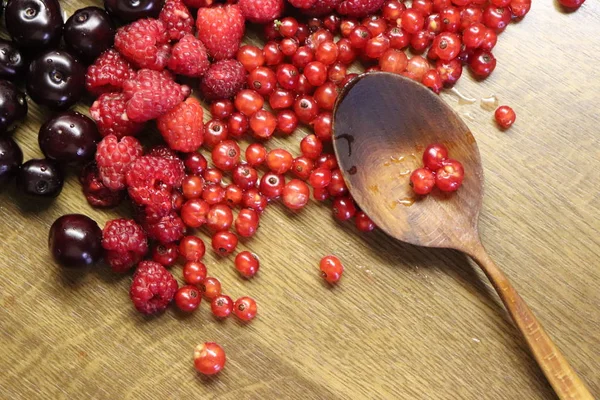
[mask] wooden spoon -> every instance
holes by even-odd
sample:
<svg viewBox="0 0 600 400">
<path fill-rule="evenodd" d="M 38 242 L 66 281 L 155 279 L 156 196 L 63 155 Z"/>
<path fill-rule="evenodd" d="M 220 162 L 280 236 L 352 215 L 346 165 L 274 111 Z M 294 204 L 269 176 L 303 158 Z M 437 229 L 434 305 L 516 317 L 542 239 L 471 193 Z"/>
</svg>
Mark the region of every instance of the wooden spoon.
<svg viewBox="0 0 600 400">
<path fill-rule="evenodd" d="M 488 256 L 479 238 L 478 219 L 483 197 L 483 171 L 476 141 L 466 125 L 445 102 L 424 86 L 400 75 L 379 72 L 362 75 L 345 87 L 338 99 L 334 112 L 334 146 L 338 162 L 353 198 L 374 222 L 389 235 L 402 241 L 421 246 L 457 249 L 471 256 L 482 269 L 493 285 L 551 385 L 560 399 L 593 399 L 592 395 L 544 330 L 531 311 L 504 274 Z M 430 144 L 442 142 L 447 146 L 451 157 L 460 161 L 466 170 L 463 185 L 456 193 L 446 194 L 435 192 L 423 198 L 415 196 L 408 183 L 411 171 L 421 166 L 423 149 Z"/>
</svg>

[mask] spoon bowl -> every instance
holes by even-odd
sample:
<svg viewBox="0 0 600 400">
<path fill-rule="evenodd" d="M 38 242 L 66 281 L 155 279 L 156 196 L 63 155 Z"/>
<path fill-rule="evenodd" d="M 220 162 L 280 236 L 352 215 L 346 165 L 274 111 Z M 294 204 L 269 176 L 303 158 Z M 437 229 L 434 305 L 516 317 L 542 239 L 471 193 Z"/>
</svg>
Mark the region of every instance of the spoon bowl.
<svg viewBox="0 0 600 400">
<path fill-rule="evenodd" d="M 339 166 L 352 196 L 361 208 L 381 229 L 394 238 L 416 245 L 457 249 L 471 256 L 482 269 L 494 287 L 552 387 L 560 399 L 593 399 L 592 395 L 544 330 L 532 312 L 503 273 L 488 256 L 479 238 L 478 219 L 483 197 L 483 173 L 479 151 L 474 137 L 466 125 L 448 105 L 426 87 L 400 75 L 381 72 L 372 72 L 358 77 L 346 86 L 338 97 L 333 114 L 334 147 Z M 422 166 L 422 153 L 431 143 L 442 143 L 446 145 L 452 158 L 462 162 L 465 172 L 464 184 L 457 192 L 443 193 L 436 190 L 424 197 L 415 195 L 409 184 L 411 171 Z"/>
</svg>

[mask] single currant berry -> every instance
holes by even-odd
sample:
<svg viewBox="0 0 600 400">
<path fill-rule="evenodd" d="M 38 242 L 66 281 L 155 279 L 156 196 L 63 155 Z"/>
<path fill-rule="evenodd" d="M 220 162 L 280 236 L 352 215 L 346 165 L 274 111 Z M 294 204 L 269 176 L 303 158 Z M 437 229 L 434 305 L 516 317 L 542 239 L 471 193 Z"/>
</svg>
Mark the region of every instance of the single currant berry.
<svg viewBox="0 0 600 400">
<path fill-rule="evenodd" d="M 414 10 L 408 9 L 402 13 L 400 20 L 401 28 L 407 32 L 413 34 L 423 29 L 425 21 L 424 16 L 419 12 Z"/>
<path fill-rule="evenodd" d="M 585 1 L 586 0 L 559 0 L 559 2 L 563 7 L 571 9 L 576 9 L 580 7 Z"/>
<path fill-rule="evenodd" d="M 266 43 L 263 49 L 263 53 L 266 65 L 271 66 L 277 65 L 282 63 L 285 57 L 285 56 L 281 50 L 278 43 L 273 41 Z"/>
<path fill-rule="evenodd" d="M 233 222 L 233 214 L 231 210 L 227 205 L 221 204 L 213 205 L 207 215 L 207 226 L 211 231 L 216 232 L 223 231 L 229 229 Z"/>
<path fill-rule="evenodd" d="M 228 127 L 223 121 L 214 119 L 207 122 L 204 127 L 204 136 L 203 145 L 207 148 L 212 149 L 216 145 L 222 141 L 227 139 L 229 133 L 228 131 Z"/>
<path fill-rule="evenodd" d="M 221 184 L 223 179 L 223 173 L 219 170 L 215 168 L 208 168 L 203 172 L 202 176 L 204 180 L 207 185 L 214 184 L 214 185 L 219 184 Z"/>
<path fill-rule="evenodd" d="M 262 213 L 268 205 L 268 201 L 266 197 L 260 193 L 258 189 L 248 189 L 244 194 L 242 201 L 242 206 L 253 210 L 258 213 Z"/>
<path fill-rule="evenodd" d="M 214 184 L 210 184 L 205 187 L 205 189 L 202 193 L 202 199 L 210 205 L 213 205 L 221 203 L 225 200 L 225 194 L 226 196 L 225 189 L 220 185 Z"/>
<path fill-rule="evenodd" d="M 235 141 L 231 140 L 226 140 L 219 143 L 213 148 L 212 153 L 212 160 L 214 165 L 218 168 L 223 171 L 228 171 L 233 170 L 240 160 L 240 149 L 238 145 Z"/>
<path fill-rule="evenodd" d="M 185 282 L 189 285 L 199 285 L 203 283 L 206 278 L 207 274 L 207 270 L 205 265 L 201 262 L 195 261 L 189 261 L 184 264 L 183 270 L 183 278 Z"/>
<path fill-rule="evenodd" d="M 374 230 L 375 229 L 375 225 L 371 219 L 362 211 L 361 211 L 356 214 L 355 219 L 355 223 L 358 230 L 362 232 L 370 232 Z"/>
<path fill-rule="evenodd" d="M 263 109 L 258 111 L 250 117 L 249 122 L 250 128 L 253 133 L 253 137 L 260 139 L 269 139 L 274 133 L 277 127 L 278 122 L 276 117 L 269 111 Z"/>
<path fill-rule="evenodd" d="M 291 60 L 293 65 L 300 69 L 305 68 L 310 62 L 314 61 L 314 52 L 310 47 L 306 46 L 300 46 L 292 56 Z"/>
<path fill-rule="evenodd" d="M 332 284 L 337 283 L 340 279 L 343 273 L 344 268 L 340 260 L 336 256 L 330 255 L 322 258 L 319 265 L 322 277 L 328 282 Z"/>
<path fill-rule="evenodd" d="M 310 123 L 318 115 L 319 109 L 317 104 L 313 97 L 304 95 L 297 98 L 294 104 L 293 110 L 296 115 L 300 121 L 306 124 Z"/>
<path fill-rule="evenodd" d="M 187 199 L 193 199 L 200 198 L 202 194 L 204 184 L 204 180 L 200 176 L 192 175 L 188 175 L 184 177 L 181 185 L 182 195 Z"/>
<path fill-rule="evenodd" d="M 452 159 L 448 159 L 443 162 L 443 166 L 436 171 L 435 182 L 436 186 L 442 191 L 446 192 L 450 192 L 458 190 L 462 184 L 464 177 L 464 169 L 461 163 Z"/>
<path fill-rule="evenodd" d="M 325 83 L 327 79 L 327 66 L 323 63 L 319 61 L 313 61 L 309 63 L 304 67 L 303 74 L 306 79 L 310 85 L 317 87 Z"/>
<path fill-rule="evenodd" d="M 435 175 L 430 169 L 424 168 L 421 168 L 414 170 L 410 177 L 410 184 L 416 194 L 423 195 L 427 195 L 432 191 L 435 186 Z"/>
<path fill-rule="evenodd" d="M 341 196 L 336 198 L 333 202 L 332 208 L 334 217 L 340 221 L 345 221 L 351 219 L 355 215 L 357 211 L 354 202 L 350 197 L 345 196 Z"/>
<path fill-rule="evenodd" d="M 226 360 L 225 352 L 218 344 L 209 342 L 198 345 L 194 350 L 194 366 L 197 371 L 205 375 L 212 375 L 216 374 L 222 370 L 225 364 Z"/>
<path fill-rule="evenodd" d="M 293 92 L 278 88 L 270 95 L 269 100 L 269 104 L 273 110 L 278 110 L 290 108 L 294 103 L 294 96 Z"/>
<path fill-rule="evenodd" d="M 238 186 L 234 184 L 229 184 L 226 188 L 225 202 L 229 207 L 234 208 L 241 204 L 243 197 L 244 190 Z"/>
<path fill-rule="evenodd" d="M 298 179 L 292 179 L 284 187 L 282 192 L 282 196 L 283 202 L 285 206 L 292 210 L 298 210 L 303 208 L 307 204 L 309 200 L 310 192 L 308 185 L 302 181 Z"/>
<path fill-rule="evenodd" d="M 343 178 L 343 176 L 339 168 L 337 168 L 332 170 L 332 174 L 330 183 L 327 187 L 328 191 L 331 196 L 336 197 L 342 196 L 348 193 L 348 189 Z"/>
<path fill-rule="evenodd" d="M 179 254 L 178 245 L 174 243 L 170 243 L 168 244 L 158 244 L 153 247 L 152 252 L 152 260 L 159 263 L 165 267 L 169 267 L 175 264 L 177 260 Z"/>
<path fill-rule="evenodd" d="M 314 93 L 314 99 L 316 102 L 318 107 L 322 110 L 332 111 L 336 102 L 338 94 L 338 89 L 335 83 L 331 82 L 327 82 L 322 85 L 318 87 Z"/>
<path fill-rule="evenodd" d="M 306 157 L 310 159 L 317 159 L 321 154 L 323 150 L 323 145 L 320 139 L 316 135 L 312 134 L 305 137 L 301 140 L 300 147 L 302 154 Z"/>
<path fill-rule="evenodd" d="M 247 72 L 251 72 L 257 68 L 263 66 L 265 62 L 265 58 L 261 49 L 255 46 L 251 45 L 244 45 L 238 50 L 236 59 L 243 65 Z"/>
<path fill-rule="evenodd" d="M 265 162 L 266 158 L 267 152 L 264 146 L 258 143 L 253 143 L 248 146 L 245 152 L 246 162 L 252 167 L 260 166 Z"/>
<path fill-rule="evenodd" d="M 303 157 L 298 157 L 294 159 L 292 166 L 291 171 L 295 177 L 304 181 L 308 179 L 311 173 L 314 168 L 314 161 L 306 157 L 302 156 Z"/>
<path fill-rule="evenodd" d="M 237 94 L 234 100 L 234 104 L 235 108 L 243 114 L 247 116 L 252 116 L 256 112 L 262 108 L 264 104 L 264 99 L 257 91 L 248 89 L 244 89 Z"/>
<path fill-rule="evenodd" d="M 273 172 L 269 172 L 264 174 L 260 181 L 259 188 L 260 192 L 269 200 L 275 199 L 281 196 L 285 185 L 285 179 L 283 175 L 277 174 Z"/>
<path fill-rule="evenodd" d="M 189 285 L 179 288 L 175 294 L 174 299 L 177 306 L 181 311 L 187 312 L 191 312 L 195 310 L 199 307 L 202 297 L 199 289 L 196 286 Z"/>
<path fill-rule="evenodd" d="M 495 119 L 498 125 L 503 129 L 507 129 L 512 126 L 516 119 L 516 114 L 512 108 L 504 105 L 499 107 L 495 112 Z"/>
<path fill-rule="evenodd" d="M 495 68 L 496 64 L 496 60 L 491 52 L 479 49 L 475 51 L 469 60 L 469 65 L 471 70 L 476 76 L 481 78 L 485 78 L 491 74 Z"/>
<path fill-rule="evenodd" d="M 291 135 L 295 131 L 297 127 L 299 122 L 297 116 L 293 111 L 289 110 L 285 110 L 278 113 L 277 118 L 277 130 L 282 133 L 286 135 Z"/>
<path fill-rule="evenodd" d="M 185 225 L 191 228 L 197 228 L 203 225 L 207 222 L 207 215 L 210 209 L 210 205 L 206 201 L 199 199 L 193 199 L 184 203 L 181 209 L 181 217 Z"/>
<path fill-rule="evenodd" d="M 252 167 L 247 164 L 240 164 L 233 170 L 232 177 L 233 183 L 241 188 L 241 189 L 246 190 L 256 186 L 258 179 L 258 173 L 256 169 Z"/>
<path fill-rule="evenodd" d="M 436 55 L 441 59 L 447 61 L 451 60 L 457 57 L 461 50 L 461 38 L 457 34 L 449 32 L 445 32 L 436 36 L 433 41 L 432 46 L 435 50 Z"/>
<path fill-rule="evenodd" d="M 229 119 L 227 127 L 228 127 L 228 131 L 231 137 L 236 138 L 236 139 L 241 137 L 247 132 L 249 127 L 249 123 L 248 119 L 244 114 L 235 112 L 237 113 L 233 113 Z"/>
<path fill-rule="evenodd" d="M 260 217 L 258 212 L 250 208 L 242 208 L 238 214 L 235 220 L 235 229 L 239 236 L 245 237 L 249 237 L 253 236 L 256 232 L 259 226 L 259 221 Z"/>
<path fill-rule="evenodd" d="M 223 231 L 214 234 L 212 238 L 212 246 L 214 251 L 221 255 L 225 256 L 230 254 L 234 251 L 237 246 L 238 242 L 238 238 L 234 233 L 227 231 Z"/>
<path fill-rule="evenodd" d="M 194 236 L 186 236 L 181 239 L 179 246 L 179 252 L 182 257 L 187 261 L 200 261 L 203 257 L 205 253 L 205 247 L 204 243 L 200 237 Z"/>
<path fill-rule="evenodd" d="M 291 167 L 293 162 L 293 156 L 287 150 L 281 149 L 274 149 L 267 154 L 266 161 L 267 166 L 273 173 L 278 174 L 283 174 L 287 172 Z"/>
<path fill-rule="evenodd" d="M 250 72 L 247 78 L 248 87 L 254 90 L 262 96 L 268 96 L 275 90 L 277 83 L 277 76 L 273 70 L 267 67 L 259 67 Z"/>
<path fill-rule="evenodd" d="M 430 144 L 425 150 L 423 154 L 423 163 L 425 167 L 432 171 L 436 171 L 438 169 L 442 167 L 443 163 L 448 157 L 448 150 L 445 145 L 438 143 Z"/>
<path fill-rule="evenodd" d="M 331 181 L 332 174 L 330 170 L 326 168 L 320 167 L 313 170 L 309 178 L 309 182 L 312 187 L 321 189 L 327 187 Z"/>
<path fill-rule="evenodd" d="M 216 278 L 212 277 L 207 277 L 201 282 L 200 288 L 202 289 L 203 295 L 206 299 L 211 300 L 220 295 L 222 289 L 220 281 Z"/>
<path fill-rule="evenodd" d="M 332 122 L 333 117 L 331 112 L 321 112 L 311 123 L 312 127 L 313 125 L 313 130 L 317 138 L 322 141 L 331 141 L 332 137 Z"/>
<path fill-rule="evenodd" d="M 379 60 L 379 65 L 382 71 L 386 72 L 390 72 L 394 73 L 399 74 L 405 71 L 408 63 L 408 59 L 406 55 L 403 51 L 397 50 L 392 48 L 388 50 L 383 54 Z"/>
<path fill-rule="evenodd" d="M 233 300 L 229 296 L 221 294 L 215 297 L 211 300 L 211 311 L 214 316 L 218 318 L 225 318 L 229 316 L 233 310 Z"/>
<path fill-rule="evenodd" d="M 244 251 L 239 253 L 238 253 L 235 259 L 235 267 L 239 274 L 243 277 L 249 279 L 255 276 L 258 271 L 260 266 L 258 256 L 255 254 L 248 251 Z"/>
<path fill-rule="evenodd" d="M 233 309 L 234 314 L 241 320 L 246 322 L 254 319 L 257 313 L 257 305 L 254 299 L 247 297 L 241 297 L 235 301 Z"/>
<path fill-rule="evenodd" d="M 234 107 L 232 101 L 228 99 L 220 100 L 213 102 L 210 106 L 210 112 L 212 117 L 220 120 L 224 120 L 230 117 L 234 110 Z"/>
</svg>

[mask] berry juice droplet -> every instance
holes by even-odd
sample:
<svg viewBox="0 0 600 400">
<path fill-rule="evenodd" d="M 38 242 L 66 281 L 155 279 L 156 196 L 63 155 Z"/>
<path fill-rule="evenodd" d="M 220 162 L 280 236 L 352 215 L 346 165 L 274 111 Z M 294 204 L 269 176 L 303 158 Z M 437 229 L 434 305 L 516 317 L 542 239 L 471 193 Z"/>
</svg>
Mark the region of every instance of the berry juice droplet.
<svg viewBox="0 0 600 400">
<path fill-rule="evenodd" d="M 482 98 L 480 104 L 481 108 L 488 111 L 494 111 L 499 105 L 499 101 L 497 97 L 493 94 L 490 95 L 490 96 Z"/>
<path fill-rule="evenodd" d="M 449 92 L 455 95 L 458 99 L 458 104 L 461 105 L 465 105 L 474 104 L 476 101 L 476 99 L 465 95 L 459 91 L 459 90 L 454 87 L 453 88 L 449 90 Z"/>
</svg>

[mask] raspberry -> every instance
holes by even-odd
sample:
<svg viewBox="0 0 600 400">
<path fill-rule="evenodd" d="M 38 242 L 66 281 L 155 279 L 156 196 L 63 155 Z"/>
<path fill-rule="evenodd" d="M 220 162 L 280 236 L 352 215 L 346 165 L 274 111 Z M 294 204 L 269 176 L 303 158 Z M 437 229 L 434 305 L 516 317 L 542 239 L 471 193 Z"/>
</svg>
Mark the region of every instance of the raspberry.
<svg viewBox="0 0 600 400">
<path fill-rule="evenodd" d="M 315 4 L 309 9 L 303 10 L 304 14 L 311 16 L 321 16 L 329 13 L 333 11 L 343 0 L 316 0 Z"/>
<path fill-rule="evenodd" d="M 125 96 L 121 93 L 104 93 L 90 106 L 90 115 L 95 121 L 102 136 L 114 135 L 118 138 L 131 135 L 135 135 L 142 130 L 144 124 L 135 122 L 130 120 L 126 112 L 126 103 Z"/>
<path fill-rule="evenodd" d="M 173 46 L 171 54 L 167 67 L 173 72 L 177 74 L 193 77 L 201 77 L 208 69 L 210 65 L 205 47 L 201 40 L 195 38 L 192 34 L 187 34 L 177 43 Z"/>
<path fill-rule="evenodd" d="M 194 8 L 199 8 L 208 7 L 214 3 L 214 0 L 183 0 L 183 2 L 187 7 Z"/>
<path fill-rule="evenodd" d="M 213 64 L 206 73 L 201 83 L 201 91 L 206 99 L 211 100 L 231 98 L 241 90 L 245 85 L 247 77 L 247 72 L 241 63 L 236 60 L 224 60 Z"/>
<path fill-rule="evenodd" d="M 377 11 L 382 7 L 385 0 L 345 0 L 336 7 L 338 13 L 351 17 L 358 18 L 362 18 Z"/>
<path fill-rule="evenodd" d="M 83 168 L 79 177 L 83 192 L 89 204 L 93 207 L 109 208 L 117 206 L 124 199 L 124 191 L 113 191 L 107 188 L 103 183 L 99 175 L 99 172 L 96 164 L 93 161 Z"/>
<path fill-rule="evenodd" d="M 175 152 L 172 149 L 165 145 L 156 145 L 149 149 L 145 155 L 163 158 L 169 160 L 179 160 L 179 158 Z"/>
<path fill-rule="evenodd" d="M 190 97 L 185 102 L 181 103 L 173 109 L 159 118 L 157 121 L 157 126 L 167 144 L 171 149 L 187 153 L 195 151 L 202 145 L 204 128 L 203 121 L 203 110 L 201 104 L 194 98 Z"/>
<path fill-rule="evenodd" d="M 109 49 L 100 55 L 92 65 L 88 68 L 86 76 L 86 88 L 88 92 L 95 95 L 99 95 L 103 93 L 114 92 L 120 91 L 125 80 L 133 78 L 136 73 L 128 61 L 123 58 L 120 53 L 113 49 Z"/>
<path fill-rule="evenodd" d="M 141 217 L 141 224 L 149 237 L 163 244 L 168 244 L 180 240 L 185 234 L 185 226 L 182 220 L 175 212 L 172 212 L 156 221 L 153 221 L 146 217 Z"/>
<path fill-rule="evenodd" d="M 159 15 L 159 19 L 166 27 L 168 35 L 171 40 L 179 40 L 185 35 L 190 33 L 193 31 L 194 21 L 192 16 L 187 7 L 183 4 L 181 0 L 167 0 L 164 5 Z"/>
<path fill-rule="evenodd" d="M 175 82 L 171 74 L 167 71 L 163 71 L 159 72 L 148 69 L 139 70 L 134 79 L 127 80 L 123 85 L 124 95 L 127 100 L 126 113 L 130 120 L 137 122 L 142 122 L 157 118 L 173 108 L 184 100 L 190 93 L 190 88 L 185 85 L 180 85 Z"/>
<path fill-rule="evenodd" d="M 284 4 L 284 0 L 239 0 L 238 4 L 246 20 L 256 23 L 267 23 L 274 20 L 282 15 Z"/>
<path fill-rule="evenodd" d="M 134 161 L 143 154 L 143 148 L 139 141 L 133 137 L 127 136 L 120 139 L 113 135 L 108 135 L 97 145 L 96 158 L 100 176 L 104 185 L 111 190 L 120 190 L 125 188 L 126 180 L 126 173 L 130 163 Z"/>
<path fill-rule="evenodd" d="M 128 60 L 139 68 L 147 68 L 155 70 L 163 70 L 166 66 L 169 55 L 169 48 L 168 44 L 169 38 L 166 28 L 162 21 L 155 19 L 149 18 L 136 21 L 118 29 L 115 38 L 115 48 Z"/>
<path fill-rule="evenodd" d="M 130 166 L 126 176 L 126 180 L 128 187 L 128 192 L 132 200 L 139 205 L 146 206 L 149 212 L 162 216 L 166 215 L 172 208 L 171 192 L 173 187 L 180 187 L 184 174 L 184 169 L 183 162 L 179 160 L 168 160 L 163 158 L 151 156 L 143 156 L 136 159 Z"/>
<path fill-rule="evenodd" d="M 134 276 L 130 291 L 130 297 L 136 309 L 143 314 L 153 314 L 164 310 L 172 300 L 178 288 L 178 284 L 173 275 L 160 264 L 152 261 L 144 261 L 139 264 Z"/>
<path fill-rule="evenodd" d="M 303 9 L 307 9 L 312 7 L 316 4 L 317 0 L 288 0 L 288 3 L 297 8 Z"/>
<path fill-rule="evenodd" d="M 232 4 L 223 6 L 221 5 L 209 8 L 199 8 L 196 23 L 198 33 L 198 37 L 205 45 L 209 54 L 216 60 L 231 59 L 235 57 L 244 34 L 245 24 L 245 20 L 240 8 L 237 4 Z"/>
<path fill-rule="evenodd" d="M 148 248 L 146 235 L 142 228 L 135 221 L 122 218 L 113 220 L 107 222 L 102 233 L 102 246 L 106 252 L 106 259 L 109 263 L 113 271 L 120 273 L 126 272 L 141 260 L 147 252 Z"/>
</svg>

